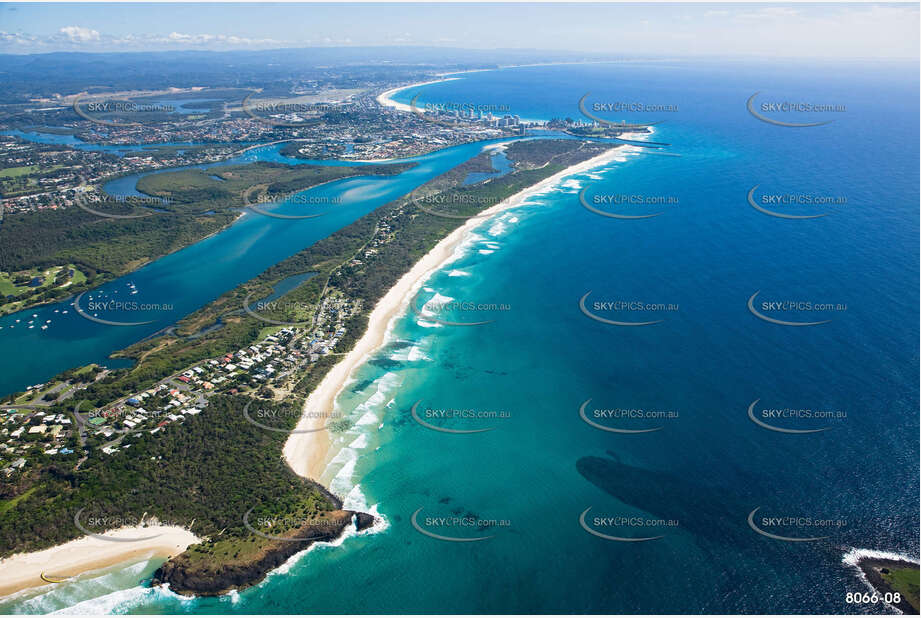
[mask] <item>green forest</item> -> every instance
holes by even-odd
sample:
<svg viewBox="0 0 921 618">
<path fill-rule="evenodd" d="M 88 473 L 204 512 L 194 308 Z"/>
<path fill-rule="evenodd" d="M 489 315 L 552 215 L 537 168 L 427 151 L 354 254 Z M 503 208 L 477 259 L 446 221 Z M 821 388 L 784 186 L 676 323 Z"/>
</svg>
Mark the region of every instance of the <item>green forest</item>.
<svg viewBox="0 0 921 618">
<path fill-rule="evenodd" d="M 66 464 L 46 465 L 40 474 L 15 487 L 0 483 L 0 498 L 23 498 L 14 507 L 0 512 L 0 556 L 46 547 L 81 535 L 72 519 L 78 510 L 101 517 L 155 516 L 160 520 L 190 527 L 194 533 L 211 538 L 185 554 L 220 562 L 261 555 L 265 540 L 244 528 L 242 519 L 245 512 L 320 516 L 339 507 L 337 500 L 316 484 L 296 477 L 280 455 L 287 434 L 265 431 L 246 421 L 241 412 L 249 399 L 244 396 L 215 395 L 202 413 L 181 424 L 172 424 L 157 434 L 132 434 L 128 450 L 108 457 L 95 448 L 76 472 Z M 406 197 L 381 207 L 227 293 L 179 323 L 178 333 L 152 338 L 122 351 L 122 355 L 140 360 L 133 369 L 116 370 L 78 395 L 96 407 L 146 387 L 184 367 L 253 343 L 264 324 L 240 311 L 242 300 L 251 292 L 267 292 L 279 281 L 291 275 L 311 272 L 317 275 L 285 297 L 315 303 L 327 280 L 331 289 L 361 301 L 362 311 L 351 318 L 337 352 L 347 352 L 363 332 L 373 305 L 413 264 L 464 220 L 430 215 Z M 460 194 L 477 199 L 464 201 L 467 215 L 498 202 L 575 163 L 599 154 L 610 147 L 575 140 L 514 143 L 506 151 L 516 170 L 505 176 L 465 187 L 460 184 L 471 170 L 482 169 L 483 161 L 474 159 L 422 186 L 422 193 Z M 296 410 L 337 359 L 324 355 L 301 376 L 293 395 L 282 404 Z M 349 263 L 386 217 L 393 230 L 376 254 L 354 266 Z M 222 327 L 193 340 L 181 337 L 221 320 Z M 293 427 L 297 413 L 286 415 Z"/>
</svg>

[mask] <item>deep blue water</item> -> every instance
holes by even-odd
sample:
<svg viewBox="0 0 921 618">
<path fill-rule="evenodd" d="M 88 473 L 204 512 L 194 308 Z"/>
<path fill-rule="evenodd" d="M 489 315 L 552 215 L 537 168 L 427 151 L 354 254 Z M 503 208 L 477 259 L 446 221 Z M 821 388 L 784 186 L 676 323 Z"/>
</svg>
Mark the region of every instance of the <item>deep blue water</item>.
<svg viewBox="0 0 921 618">
<path fill-rule="evenodd" d="M 14 608 L 32 612 L 75 604 L 79 610 L 143 613 L 481 613 L 856 613 L 886 609 L 845 604 L 845 592 L 865 590 L 842 556 L 854 548 L 887 550 L 918 558 L 918 163 L 918 65 L 698 64 L 652 63 L 520 68 L 472 74 L 423 89 L 420 100 L 504 104 L 525 118 L 578 117 L 578 98 L 677 105 L 652 136 L 681 157 L 635 154 L 580 175 L 479 226 L 457 258 L 426 281 L 416 305 L 440 299 L 501 305 L 505 310 L 410 312 L 396 323 L 389 343 L 361 368 L 338 403 L 355 425 L 335 440 L 343 448 L 322 479 L 351 506 L 381 513 L 381 529 L 312 550 L 254 588 L 218 599 L 183 600 L 163 591 L 130 586 L 154 570 L 152 564 L 54 590 Z M 822 127 L 789 128 L 758 121 L 744 105 L 757 90 L 767 99 L 805 100 L 847 105 Z M 806 220 L 775 219 L 752 208 L 745 196 L 757 184 L 761 193 L 846 196 L 846 206 L 770 206 L 778 211 L 829 216 Z M 829 430 L 798 436 L 766 430 L 749 420 L 748 408 L 757 398 L 762 407 L 845 411 L 847 416 L 826 421 L 766 419 L 780 428 Z M 819 326 L 791 327 L 759 320 L 746 305 L 759 289 L 758 302 L 784 300 L 841 303 L 842 311 L 763 312 L 786 321 L 832 320 Z M 579 418 L 579 407 L 591 397 L 590 408 L 677 411 L 677 419 L 595 419 L 618 429 L 662 428 L 647 434 L 601 432 Z M 624 327 L 591 320 L 578 307 L 587 292 L 593 300 L 675 304 L 675 311 L 594 311 L 601 317 L 622 321 L 663 320 L 650 326 Z M 490 432 L 460 435 L 422 427 L 410 414 L 416 401 L 425 407 L 506 412 L 502 418 L 431 420 L 430 424 L 461 430 L 491 427 Z M 655 205 L 596 206 L 616 214 L 661 214 L 651 219 L 625 220 L 599 216 L 579 204 L 582 189 L 591 204 L 594 196 L 624 195 L 665 200 Z M 508 522 L 507 526 L 442 527 L 424 518 L 457 515 Z M 745 519 L 760 506 L 756 524 L 777 535 L 829 537 L 815 542 L 784 542 L 756 534 Z M 616 542 L 590 534 L 579 525 L 579 515 L 591 506 L 590 528 L 619 537 L 663 537 L 646 543 Z M 422 529 L 449 537 L 493 536 L 478 542 L 452 543 L 420 534 L 409 521 L 419 508 Z M 665 520 L 675 525 L 603 525 L 595 516 Z M 824 519 L 822 525 L 773 526 L 761 516 Z M 494 320 L 482 326 L 440 326 L 433 318 L 449 321 Z M 611 114 L 612 119 L 640 122 L 659 118 Z"/>
</svg>

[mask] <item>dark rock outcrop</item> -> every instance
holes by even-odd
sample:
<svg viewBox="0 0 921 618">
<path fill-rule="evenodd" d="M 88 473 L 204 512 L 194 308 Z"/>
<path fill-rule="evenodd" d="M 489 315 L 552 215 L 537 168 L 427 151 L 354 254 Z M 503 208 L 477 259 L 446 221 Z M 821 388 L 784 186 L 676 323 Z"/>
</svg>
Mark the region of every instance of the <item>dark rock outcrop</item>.
<svg viewBox="0 0 921 618">
<path fill-rule="evenodd" d="M 881 595 L 899 592 L 894 588 L 882 577 L 882 573 L 888 573 L 889 571 L 908 568 L 917 570 L 918 564 L 905 561 L 873 558 L 861 558 L 856 565 L 862 571 L 867 580 Z M 919 610 L 900 592 L 900 600 L 896 603 L 892 603 L 898 610 L 907 615 L 917 615 Z"/>
<path fill-rule="evenodd" d="M 313 543 L 319 541 L 330 541 L 339 537 L 353 523 L 360 532 L 374 524 L 374 517 L 366 513 L 337 510 L 329 513 L 329 517 L 321 524 L 308 524 L 287 534 L 287 538 L 304 540 L 287 540 L 273 539 L 268 541 L 253 559 L 245 562 L 196 564 L 189 557 L 187 552 L 172 558 L 157 570 L 152 581 L 153 585 L 167 584 L 172 591 L 184 595 L 217 596 L 235 589 L 240 590 L 260 582 L 270 571 L 280 566 L 293 555 L 306 549 Z"/>
</svg>

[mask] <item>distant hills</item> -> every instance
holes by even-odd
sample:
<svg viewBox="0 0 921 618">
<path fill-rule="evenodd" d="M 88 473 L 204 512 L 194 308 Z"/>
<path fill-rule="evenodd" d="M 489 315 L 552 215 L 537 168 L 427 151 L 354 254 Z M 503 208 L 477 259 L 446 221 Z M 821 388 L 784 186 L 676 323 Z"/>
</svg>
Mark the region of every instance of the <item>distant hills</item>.
<svg viewBox="0 0 921 618">
<path fill-rule="evenodd" d="M 267 83 L 314 80 L 344 86 L 360 82 L 393 81 L 396 77 L 409 79 L 437 68 L 442 71 L 496 68 L 500 65 L 619 59 L 613 55 L 588 55 L 583 52 L 570 52 L 517 49 L 482 50 L 438 47 L 320 47 L 251 51 L 218 51 L 106 52 L 99 53 L 59 52 L 21 55 L 0 53 L 0 82 L 7 98 L 2 103 L 24 102 L 30 98 L 74 93 L 87 89 L 88 85 L 119 90 L 134 90 L 200 86 L 217 87 L 264 87 Z"/>
</svg>

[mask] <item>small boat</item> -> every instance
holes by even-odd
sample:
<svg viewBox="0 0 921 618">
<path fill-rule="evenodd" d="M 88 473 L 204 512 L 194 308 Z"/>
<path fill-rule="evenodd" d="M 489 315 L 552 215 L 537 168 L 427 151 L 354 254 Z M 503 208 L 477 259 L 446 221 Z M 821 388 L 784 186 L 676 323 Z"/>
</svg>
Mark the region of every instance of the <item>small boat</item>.
<svg viewBox="0 0 921 618">
<path fill-rule="evenodd" d="M 47 329 L 49 327 L 46 325 L 42 325 L 41 328 L 43 330 Z"/>
<path fill-rule="evenodd" d="M 63 583 L 67 581 L 72 578 L 65 577 L 61 577 L 52 575 L 47 575 L 46 573 L 42 572 L 40 576 L 43 581 L 50 583 Z"/>
<path fill-rule="evenodd" d="M 27 328 L 32 329 L 34 328 L 34 325 L 31 325 Z"/>
</svg>

